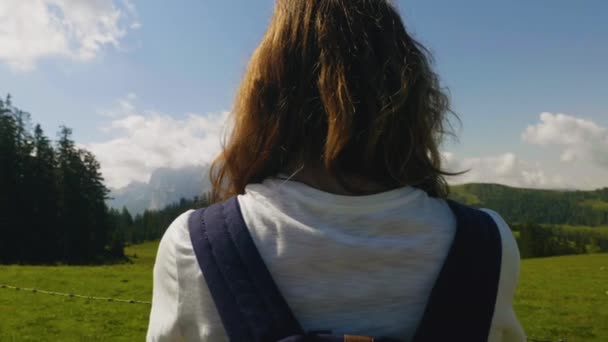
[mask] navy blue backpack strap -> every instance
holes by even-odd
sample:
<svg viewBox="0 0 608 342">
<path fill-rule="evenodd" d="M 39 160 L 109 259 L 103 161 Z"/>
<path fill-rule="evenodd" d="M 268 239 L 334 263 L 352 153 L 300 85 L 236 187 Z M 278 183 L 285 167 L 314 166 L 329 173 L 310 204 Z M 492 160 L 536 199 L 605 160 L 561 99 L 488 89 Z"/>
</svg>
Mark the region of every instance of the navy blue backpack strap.
<svg viewBox="0 0 608 342">
<path fill-rule="evenodd" d="M 487 342 L 494 313 L 500 275 L 502 256 L 502 242 L 499 229 L 491 216 L 483 211 L 465 206 L 456 202 L 447 201 L 456 218 L 457 230 L 446 260 L 435 284 L 428 302 L 425 313 L 414 338 L 414 342 L 447 341 Z"/>
<path fill-rule="evenodd" d="M 243 220 L 237 199 L 233 197 L 226 202 L 215 204 L 205 209 L 200 209 L 191 214 L 189 221 L 190 235 L 196 256 L 227 333 L 231 341 L 275 342 L 284 339 L 288 341 L 340 341 L 341 337 L 333 336 L 317 337 L 305 334 L 278 289 L 260 255 Z M 413 342 L 450 341 L 487 341 L 493 316 L 498 287 L 502 254 L 502 245 L 500 233 L 493 219 L 486 213 L 454 202 L 447 201 L 457 220 L 457 230 L 450 250 L 434 286 L 423 317 L 414 338 Z"/>
<path fill-rule="evenodd" d="M 263 261 L 243 220 L 237 198 L 234 197 L 224 202 L 214 204 L 207 208 L 198 210 L 192 213 L 189 219 L 189 229 L 192 243 L 198 262 L 217 308 L 230 341 L 249 342 L 260 342 L 277 341 L 290 336 L 303 334 L 302 329 L 280 292 Z"/>
</svg>

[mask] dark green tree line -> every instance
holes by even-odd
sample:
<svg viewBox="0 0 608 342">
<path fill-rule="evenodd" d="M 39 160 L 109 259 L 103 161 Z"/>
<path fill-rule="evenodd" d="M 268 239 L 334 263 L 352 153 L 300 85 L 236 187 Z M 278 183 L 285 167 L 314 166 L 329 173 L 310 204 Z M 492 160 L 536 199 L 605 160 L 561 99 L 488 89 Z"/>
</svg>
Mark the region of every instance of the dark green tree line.
<svg viewBox="0 0 608 342">
<path fill-rule="evenodd" d="M 511 227 L 519 231 L 518 245 L 522 258 L 545 257 L 573 254 L 600 253 L 608 252 L 608 233 L 590 228 L 585 229 L 569 228 L 528 223 L 526 224 L 512 225 Z"/>
<path fill-rule="evenodd" d="M 133 218 L 126 208 L 119 210 L 112 208 L 111 213 L 115 227 L 119 227 L 115 231 L 116 237 L 113 241 L 129 244 L 135 244 L 147 241 L 159 240 L 171 223 L 181 214 L 188 210 L 203 207 L 209 205 L 210 201 L 210 194 L 204 194 L 203 196 L 192 199 L 183 199 L 160 210 L 147 210 Z M 122 248 L 118 246 L 115 248 Z"/>
<path fill-rule="evenodd" d="M 32 130 L 28 114 L 14 107 L 10 97 L 0 101 L 0 235 L 0 263 L 90 263 L 105 260 L 109 257 L 123 256 L 122 248 L 111 248 L 120 244 L 111 240 L 118 237 L 105 201 L 109 190 L 104 186 L 99 164 L 91 153 L 77 147 L 71 137 L 72 131 L 66 127 L 61 127 L 56 144 L 52 143 L 38 124 Z"/>
</svg>

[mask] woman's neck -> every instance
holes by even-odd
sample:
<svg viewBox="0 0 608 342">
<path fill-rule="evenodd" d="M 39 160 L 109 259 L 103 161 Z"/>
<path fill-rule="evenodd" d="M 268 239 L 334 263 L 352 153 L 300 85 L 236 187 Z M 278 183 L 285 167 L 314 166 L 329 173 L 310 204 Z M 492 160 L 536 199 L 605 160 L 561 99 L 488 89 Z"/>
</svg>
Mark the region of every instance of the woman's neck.
<svg viewBox="0 0 608 342">
<path fill-rule="evenodd" d="M 296 181 L 325 192 L 339 195 L 352 196 L 356 196 L 369 195 L 388 191 L 392 189 L 373 181 L 367 180 L 357 177 L 351 179 L 358 191 L 354 192 L 347 189 L 333 176 L 323 167 L 318 167 L 307 166 L 293 169 L 289 172 L 284 172 L 287 176 L 289 180 Z"/>
</svg>

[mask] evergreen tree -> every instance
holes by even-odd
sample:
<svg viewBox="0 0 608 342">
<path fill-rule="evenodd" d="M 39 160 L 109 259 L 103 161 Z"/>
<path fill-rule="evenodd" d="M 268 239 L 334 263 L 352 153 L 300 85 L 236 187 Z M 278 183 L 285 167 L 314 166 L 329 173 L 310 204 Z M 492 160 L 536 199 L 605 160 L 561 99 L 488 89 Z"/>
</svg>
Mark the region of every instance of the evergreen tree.
<svg viewBox="0 0 608 342">
<path fill-rule="evenodd" d="M 87 249 L 85 257 L 90 260 L 93 256 L 103 254 L 105 248 L 108 244 L 111 238 L 111 233 L 112 227 L 107 215 L 108 208 L 105 203 L 109 191 L 103 183 L 103 179 L 100 170 L 100 165 L 91 152 L 84 150 L 79 150 L 81 165 L 84 169 L 81 173 L 81 199 L 86 205 L 85 209 L 86 213 L 84 217 L 86 226 L 80 228 L 87 231 Z"/>
<path fill-rule="evenodd" d="M 14 119 L 16 131 L 16 139 L 17 159 L 16 170 L 17 174 L 16 183 L 17 192 L 13 195 L 16 203 L 17 209 L 15 213 L 19 220 L 15 228 L 16 232 L 13 242 L 16 245 L 15 258 L 20 261 L 28 261 L 31 255 L 30 246 L 31 240 L 30 233 L 33 223 L 33 216 L 31 212 L 30 200 L 34 195 L 34 189 L 32 170 L 34 145 L 32 137 L 29 129 L 30 123 L 29 114 L 25 112 L 13 107 L 12 112 Z"/>
<path fill-rule="evenodd" d="M 71 263 L 89 262 L 102 253 L 109 239 L 109 231 L 110 221 L 107 216 L 107 208 L 104 201 L 108 191 L 103 184 L 103 180 L 99 171 L 99 164 L 89 152 L 76 149 L 75 145 L 71 138 L 72 130 L 66 127 L 62 127 L 59 134 L 58 147 L 59 151 L 58 158 L 59 189 L 61 201 L 60 220 L 63 232 L 62 247 L 64 260 Z"/>
<path fill-rule="evenodd" d="M 58 160 L 57 177 L 59 193 L 58 224 L 60 259 L 69 262 L 76 262 L 79 255 L 83 254 L 82 249 L 87 247 L 82 245 L 83 239 L 79 234 L 78 228 L 82 213 L 82 205 L 79 198 L 80 182 L 78 175 L 78 164 L 79 158 L 74 143 L 71 139 L 72 130 L 64 126 L 60 128 L 57 145 L 58 149 Z"/>
<path fill-rule="evenodd" d="M 121 222 L 120 228 L 119 228 L 121 232 L 122 241 L 133 241 L 133 226 L 134 222 L 132 216 L 124 205 L 120 214 Z"/>
<path fill-rule="evenodd" d="M 31 138 L 28 131 L 29 115 L 12 106 L 11 99 L 9 95 L 1 106 L 1 132 L 0 153 L 3 157 L 2 164 L 2 193 L 0 201 L 4 208 L 2 215 L 2 229 L 5 234 L 6 242 L 1 246 L 3 250 L 3 261 L 12 262 L 23 260 L 27 252 L 24 245 L 27 239 L 27 230 L 31 225 L 31 218 L 27 210 L 27 199 L 31 192 L 31 187 L 29 183 L 31 179 L 29 175 L 32 149 Z"/>
<path fill-rule="evenodd" d="M 31 250 L 33 262 L 41 262 L 55 260 L 60 256 L 57 253 L 58 246 L 57 241 L 59 236 L 57 233 L 58 222 L 57 217 L 57 196 L 58 196 L 55 177 L 56 161 L 55 154 L 50 141 L 45 135 L 40 125 L 36 125 L 33 138 L 34 152 L 30 175 L 31 179 L 30 183 L 32 187 L 31 196 L 29 195 L 31 215 L 32 218 L 30 234 L 35 235 L 28 237 L 33 241 Z"/>
<path fill-rule="evenodd" d="M 5 263 L 14 262 L 16 254 L 16 246 L 14 242 L 17 237 L 18 230 L 17 203 L 14 198 L 18 191 L 18 177 L 17 130 L 15 119 L 12 114 L 10 96 L 7 96 L 5 101 L 0 100 L 0 233 L 3 237 L 0 241 L 0 262 Z"/>
</svg>

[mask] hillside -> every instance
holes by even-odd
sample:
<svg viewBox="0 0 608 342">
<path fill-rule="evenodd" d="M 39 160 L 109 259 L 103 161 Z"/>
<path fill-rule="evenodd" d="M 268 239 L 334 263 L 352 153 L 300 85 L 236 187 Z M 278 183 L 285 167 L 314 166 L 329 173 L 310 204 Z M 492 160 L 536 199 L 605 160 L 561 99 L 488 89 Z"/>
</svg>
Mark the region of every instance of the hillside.
<svg viewBox="0 0 608 342">
<path fill-rule="evenodd" d="M 515 188 L 496 184 L 466 184 L 451 187 L 451 198 L 473 206 L 490 208 L 497 211 L 510 223 L 537 223 L 563 225 L 580 225 L 591 226 L 608 225 L 608 188 L 592 191 L 577 191 L 543 190 Z"/>
</svg>

